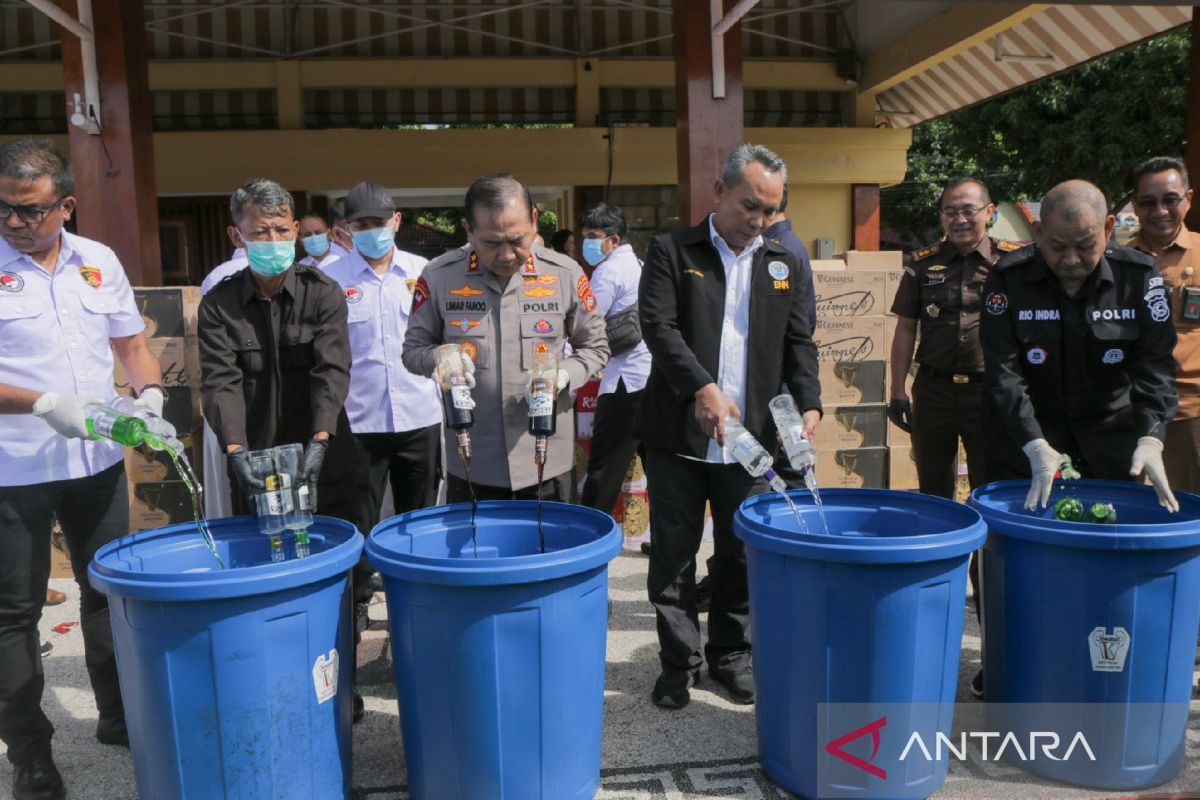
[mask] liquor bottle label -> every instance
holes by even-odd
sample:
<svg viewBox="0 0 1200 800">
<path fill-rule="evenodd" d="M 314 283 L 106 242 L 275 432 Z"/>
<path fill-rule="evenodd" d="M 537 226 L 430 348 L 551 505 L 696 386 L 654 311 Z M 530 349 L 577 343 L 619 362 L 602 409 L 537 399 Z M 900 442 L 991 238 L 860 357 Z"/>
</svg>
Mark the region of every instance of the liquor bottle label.
<svg viewBox="0 0 1200 800">
<path fill-rule="evenodd" d="M 462 410 L 469 410 L 473 407 L 470 390 L 467 386 L 451 386 L 451 398 L 453 407 Z"/>
<path fill-rule="evenodd" d="M 536 393 L 531 396 L 529 400 L 529 412 L 530 416 L 549 416 L 553 414 L 554 410 L 554 396 L 544 393 Z"/>
</svg>

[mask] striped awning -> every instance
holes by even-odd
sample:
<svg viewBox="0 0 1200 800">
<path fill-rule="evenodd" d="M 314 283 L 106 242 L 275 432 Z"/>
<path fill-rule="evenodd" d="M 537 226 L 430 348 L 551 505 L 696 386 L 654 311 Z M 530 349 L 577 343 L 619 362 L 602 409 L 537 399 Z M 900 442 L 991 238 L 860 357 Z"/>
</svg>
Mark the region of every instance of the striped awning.
<svg viewBox="0 0 1200 800">
<path fill-rule="evenodd" d="M 1046 9 L 1001 33 L 877 95 L 877 119 L 896 127 L 909 127 L 969 106 L 1188 23 L 1193 15 L 1191 6 L 1161 6 L 1059 5 Z M 1185 80 L 1185 76 L 1164 76 L 1164 80 Z"/>
</svg>

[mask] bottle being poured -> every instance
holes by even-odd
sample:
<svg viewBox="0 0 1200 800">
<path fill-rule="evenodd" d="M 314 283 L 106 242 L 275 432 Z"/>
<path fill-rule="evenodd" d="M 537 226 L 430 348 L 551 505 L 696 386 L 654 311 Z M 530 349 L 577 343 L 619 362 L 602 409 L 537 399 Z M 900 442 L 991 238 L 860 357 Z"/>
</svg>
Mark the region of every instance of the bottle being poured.
<svg viewBox="0 0 1200 800">
<path fill-rule="evenodd" d="M 770 400 L 769 407 L 791 467 L 800 475 L 813 499 L 825 533 L 829 533 L 815 473 L 816 453 L 806 433 L 803 419 L 791 394 L 781 394 Z"/>
<path fill-rule="evenodd" d="M 548 438 L 555 434 L 557 397 L 561 388 L 565 388 L 565 371 L 559 371 L 557 358 L 548 352 L 536 352 L 533 356 L 533 365 L 527 375 L 526 392 L 529 411 L 528 430 L 535 440 L 534 460 L 537 472 L 537 527 L 541 552 L 545 553 L 545 542 L 541 514 L 541 499 L 544 477 L 544 468 L 547 456 Z"/>
<path fill-rule="evenodd" d="M 472 455 L 470 433 L 474 421 L 473 412 L 475 402 L 470 393 L 475 384 L 473 360 L 464 352 L 459 344 L 444 344 L 435 349 L 436 366 L 435 371 L 436 379 L 442 392 L 445 425 L 456 432 L 458 454 L 463 464 L 472 504 L 471 531 L 473 550 L 477 557 L 476 529 L 477 499 L 470 475 L 471 459 Z"/>
<path fill-rule="evenodd" d="M 779 493 L 787 503 L 800 528 L 807 534 L 807 526 L 797 507 L 787 493 L 787 484 L 773 469 L 771 456 L 745 427 L 734 416 L 726 416 L 724 422 L 724 449 L 739 462 L 751 476 L 764 478 L 773 490 Z"/>
</svg>

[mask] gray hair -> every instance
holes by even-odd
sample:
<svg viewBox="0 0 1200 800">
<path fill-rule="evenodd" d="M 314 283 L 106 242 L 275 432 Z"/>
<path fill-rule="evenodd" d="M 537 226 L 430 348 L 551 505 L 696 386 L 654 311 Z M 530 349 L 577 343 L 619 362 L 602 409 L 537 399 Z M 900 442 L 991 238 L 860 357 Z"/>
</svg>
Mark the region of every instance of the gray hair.
<svg viewBox="0 0 1200 800">
<path fill-rule="evenodd" d="M 59 198 L 73 194 L 73 177 L 70 163 L 61 151 L 48 139 L 18 139 L 0 145 L 0 176 L 14 180 L 29 183 L 36 181 L 43 177 L 49 177 Z"/>
<path fill-rule="evenodd" d="M 264 212 L 281 214 L 286 211 L 295 217 L 295 204 L 292 195 L 280 183 L 264 178 L 257 178 L 249 181 L 233 192 L 230 199 L 230 213 L 234 226 L 238 227 L 245 214 L 245 205 L 250 204 Z"/>
<path fill-rule="evenodd" d="M 787 182 L 787 170 L 785 162 L 774 152 L 765 146 L 743 143 L 736 146 L 729 155 L 724 164 L 721 175 L 721 179 L 727 187 L 735 186 L 743 181 L 745 168 L 751 163 L 757 162 L 769 173 L 779 173 L 785 186 Z"/>
</svg>

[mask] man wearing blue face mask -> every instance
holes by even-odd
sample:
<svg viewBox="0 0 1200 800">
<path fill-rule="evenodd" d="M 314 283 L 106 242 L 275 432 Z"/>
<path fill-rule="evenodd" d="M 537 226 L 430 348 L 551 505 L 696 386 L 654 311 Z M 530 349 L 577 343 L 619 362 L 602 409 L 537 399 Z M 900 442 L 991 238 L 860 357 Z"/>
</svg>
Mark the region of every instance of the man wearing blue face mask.
<svg viewBox="0 0 1200 800">
<path fill-rule="evenodd" d="M 305 255 L 297 262 L 302 265 L 316 267 L 326 270 L 346 253 L 339 248 L 333 249 L 328 221 L 322 213 L 311 209 L 301 214 L 299 221 L 299 231 L 300 243 Z"/>
<path fill-rule="evenodd" d="M 586 480 L 582 492 L 581 503 L 608 513 L 612 512 L 628 468 L 640 443 L 633 433 L 633 422 L 651 366 L 651 356 L 641 336 L 638 320 L 638 287 L 641 275 L 641 263 L 625 240 L 626 222 L 621 208 L 601 203 L 584 213 L 580 229 L 582 258 L 594 269 L 591 284 L 599 312 L 604 316 L 611 357 L 603 371 L 597 405 Z"/>
</svg>

